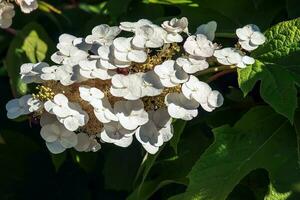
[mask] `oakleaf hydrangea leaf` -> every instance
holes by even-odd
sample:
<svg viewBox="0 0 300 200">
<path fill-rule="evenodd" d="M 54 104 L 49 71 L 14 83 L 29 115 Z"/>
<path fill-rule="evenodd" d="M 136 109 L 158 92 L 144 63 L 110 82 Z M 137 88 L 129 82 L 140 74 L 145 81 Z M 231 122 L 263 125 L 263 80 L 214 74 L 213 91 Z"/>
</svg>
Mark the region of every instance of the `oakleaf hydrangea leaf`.
<svg viewBox="0 0 300 200">
<path fill-rule="evenodd" d="M 253 65 L 243 69 L 238 70 L 238 77 L 239 85 L 245 96 L 250 92 L 257 81 L 261 81 L 260 93 L 265 102 L 269 104 L 279 113 L 285 116 L 292 122 L 295 110 L 297 106 L 297 92 L 295 84 L 299 85 L 300 75 L 300 68 L 299 70 L 300 59 L 299 55 L 300 51 L 300 18 L 297 19 L 280 23 L 266 31 L 265 35 L 267 38 L 267 42 L 256 50 L 251 55 L 257 60 Z"/>
<path fill-rule="evenodd" d="M 296 156 L 296 148 L 295 133 L 292 127 L 285 118 L 277 114 L 271 109 L 265 106 L 260 106 L 252 109 L 247 113 L 232 127 L 225 125 L 213 130 L 216 138 L 214 142 L 205 152 L 196 163 L 188 176 L 190 183 L 185 193 L 176 196 L 170 199 L 219 200 L 226 199 L 229 194 L 240 181 L 244 177 L 253 170 L 260 168 L 266 169 L 269 173 L 271 184 L 281 193 L 287 193 L 291 191 L 299 181 L 300 173 L 297 167 Z"/>
</svg>

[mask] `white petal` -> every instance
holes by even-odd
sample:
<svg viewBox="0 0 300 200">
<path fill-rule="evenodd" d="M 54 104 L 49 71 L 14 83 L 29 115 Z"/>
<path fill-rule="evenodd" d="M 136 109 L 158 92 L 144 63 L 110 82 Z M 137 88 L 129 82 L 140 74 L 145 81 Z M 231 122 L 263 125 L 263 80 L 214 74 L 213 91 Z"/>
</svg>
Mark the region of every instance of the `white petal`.
<svg viewBox="0 0 300 200">
<path fill-rule="evenodd" d="M 70 131 L 74 131 L 78 129 L 79 127 L 78 121 L 74 119 L 76 118 L 73 117 L 68 117 L 64 119 L 64 124 L 65 128 L 69 130 Z"/>
<path fill-rule="evenodd" d="M 147 54 L 143 51 L 139 50 L 133 50 L 128 53 L 128 58 L 129 60 L 134 62 L 141 63 L 145 62 L 147 58 Z"/>
<path fill-rule="evenodd" d="M 64 150 L 65 152 L 65 149 L 61 144 L 59 141 L 54 141 L 56 142 L 46 142 L 46 145 L 49 151 L 54 154 L 58 154 L 63 152 Z"/>
<path fill-rule="evenodd" d="M 223 105 L 224 99 L 222 95 L 219 91 L 213 90 L 208 97 L 208 104 L 213 107 L 219 107 Z"/>
<path fill-rule="evenodd" d="M 84 133 L 79 133 L 78 135 L 77 133 L 78 140 L 77 144 L 74 148 L 78 151 L 83 152 L 81 151 L 85 151 L 89 148 L 91 141 L 90 143 L 90 139 L 88 135 Z"/>
<path fill-rule="evenodd" d="M 68 148 L 75 147 L 77 145 L 78 139 L 76 134 L 72 132 L 69 132 L 68 130 L 68 135 L 64 137 L 61 137 L 60 141 L 63 147 Z"/>
</svg>

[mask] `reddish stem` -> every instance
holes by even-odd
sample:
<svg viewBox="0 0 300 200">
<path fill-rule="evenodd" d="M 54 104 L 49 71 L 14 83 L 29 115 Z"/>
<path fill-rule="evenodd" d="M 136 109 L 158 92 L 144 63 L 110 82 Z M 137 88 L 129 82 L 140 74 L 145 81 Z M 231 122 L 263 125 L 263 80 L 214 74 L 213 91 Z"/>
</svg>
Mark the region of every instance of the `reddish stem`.
<svg viewBox="0 0 300 200">
<path fill-rule="evenodd" d="M 228 69 L 230 70 L 225 70 L 215 74 L 209 78 L 206 82 L 209 83 L 225 75 L 236 71 L 236 69 Z"/>
<path fill-rule="evenodd" d="M 11 28 L 7 28 L 3 30 L 7 31 L 6 32 L 10 34 L 15 36 L 17 33 L 17 31 L 15 29 Z"/>
</svg>

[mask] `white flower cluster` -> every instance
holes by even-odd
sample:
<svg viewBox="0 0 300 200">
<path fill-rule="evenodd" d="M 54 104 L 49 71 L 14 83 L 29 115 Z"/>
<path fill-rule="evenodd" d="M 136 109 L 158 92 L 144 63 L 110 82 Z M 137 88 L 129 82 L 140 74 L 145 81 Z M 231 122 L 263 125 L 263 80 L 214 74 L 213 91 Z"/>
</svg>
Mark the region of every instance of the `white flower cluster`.
<svg viewBox="0 0 300 200">
<path fill-rule="evenodd" d="M 146 19 L 142 19 L 136 22 L 123 22 L 118 26 L 111 27 L 105 24 L 97 26 L 93 29 L 91 34 L 84 38 L 80 38 L 67 34 L 60 35 L 57 47 L 58 51 L 50 57 L 55 64 L 51 66 L 46 63 L 26 63 L 22 65 L 20 70 L 21 78 L 25 83 L 39 83 L 37 93 L 9 101 L 6 106 L 8 118 L 13 119 L 34 112 L 34 117 L 40 117 L 41 131 L 42 138 L 46 141 L 46 145 L 52 153 L 60 153 L 69 148 L 74 148 L 79 151 L 96 151 L 100 149 L 100 143 L 112 143 L 121 147 L 128 147 L 132 142 L 134 136 L 142 145 L 146 151 L 152 154 L 156 153 L 163 144 L 171 139 L 173 135 L 172 119 L 190 120 L 197 116 L 199 107 L 208 112 L 215 110 L 223 104 L 223 95 L 218 91 L 213 89 L 205 82 L 197 79 L 197 73 L 206 69 L 212 64 L 231 65 L 242 68 L 253 63 L 254 59 L 246 55 L 241 48 L 221 48 L 213 42 L 217 25 L 215 21 L 199 26 L 194 36 L 188 32 L 188 21 L 185 17 L 164 22 L 159 26 Z M 251 50 L 258 45 L 262 44 L 265 39 L 256 26 L 249 25 L 237 30 L 240 46 L 247 50 Z M 122 31 L 129 32 L 130 37 L 120 36 Z"/>
<path fill-rule="evenodd" d="M 10 2 L 12 1 L 0 0 L 0 27 L 3 28 L 7 28 L 11 26 L 12 22 L 12 18 L 13 18 L 15 14 L 14 5 L 11 3 Z M 38 8 L 38 5 L 37 0 L 15 0 L 15 3 L 19 6 L 20 6 L 22 12 L 27 14 Z"/>
</svg>

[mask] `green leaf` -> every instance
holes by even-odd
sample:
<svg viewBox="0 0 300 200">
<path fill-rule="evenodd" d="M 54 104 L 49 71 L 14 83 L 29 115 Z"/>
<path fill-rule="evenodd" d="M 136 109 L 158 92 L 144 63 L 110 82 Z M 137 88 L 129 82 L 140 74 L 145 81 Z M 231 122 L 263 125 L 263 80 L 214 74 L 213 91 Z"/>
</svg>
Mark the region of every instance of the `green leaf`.
<svg viewBox="0 0 300 200">
<path fill-rule="evenodd" d="M 272 22 L 277 13 L 279 13 L 282 8 L 282 4 L 285 3 L 284 0 L 279 0 L 275 1 L 271 0 L 261 0 L 257 5 L 251 0 L 245 0 L 241 1 L 231 0 L 222 1 L 218 0 L 204 0 L 200 1 L 194 0 L 165 0 L 161 1 L 157 0 L 144 0 L 145 3 L 167 4 L 173 6 L 180 8 L 180 16 L 186 16 L 189 20 L 189 27 L 191 32 L 194 32 L 197 27 L 202 23 L 207 23 L 208 21 L 215 20 L 218 24 L 218 28 L 217 32 L 228 33 L 234 33 L 236 28 L 246 24 L 252 23 L 256 24 L 263 29 L 266 29 Z"/>
<path fill-rule="evenodd" d="M 120 0 L 109 0 L 107 4 L 107 8 L 110 16 L 114 22 L 117 22 L 118 18 L 122 15 L 127 12 L 127 9 L 129 5 L 132 0 L 123 0 L 121 4 L 119 1 Z"/>
<path fill-rule="evenodd" d="M 180 139 L 181 135 L 183 132 L 186 125 L 186 121 L 182 120 L 176 120 L 173 125 L 174 127 L 174 133 L 173 137 L 170 142 L 170 145 L 174 150 L 177 155 L 177 146 Z"/>
<path fill-rule="evenodd" d="M 79 152 L 75 150 L 72 149 L 71 151 L 71 155 L 73 159 L 74 162 L 76 163 L 83 169 L 87 172 L 91 172 L 92 171 L 97 167 L 96 165 L 98 157 L 98 154 L 93 152 Z"/>
<path fill-rule="evenodd" d="M 206 137 L 206 135 L 203 131 L 203 124 L 197 124 L 193 125 L 184 130 L 184 134 L 182 134 L 182 137 L 177 145 L 178 151 L 175 155 L 171 148 L 165 147 L 165 151 L 161 153 L 160 159 L 156 159 L 156 161 L 149 172 L 148 178 L 146 177 L 141 188 L 137 187 L 134 191 L 128 198 L 128 200 L 137 200 L 141 199 L 145 200 L 150 198 L 155 192 L 163 187 L 173 183 L 183 185 L 187 185 L 188 181 L 186 177 L 188 173 L 200 155 L 207 147 L 211 143 L 210 139 Z M 171 155 L 167 154 L 169 156 L 164 155 L 169 149 L 172 153 Z M 155 175 L 153 178 L 153 173 Z M 166 157 L 168 158 L 161 158 Z"/>
<path fill-rule="evenodd" d="M 257 81 L 261 80 L 260 91 L 261 97 L 269 104 L 279 113 L 285 116 L 292 122 L 297 104 L 297 90 L 295 85 L 295 81 L 292 75 L 282 66 L 275 64 L 265 64 L 257 60 L 256 63 L 244 69 L 238 70 L 239 75 L 238 79 L 239 85 L 245 95 L 252 89 L 254 85 Z"/>
<path fill-rule="evenodd" d="M 35 23 L 31 23 L 27 25 L 21 30 L 17 33 L 10 45 L 7 55 L 5 59 L 5 66 L 6 66 L 13 92 L 17 96 L 26 94 L 28 89 L 27 85 L 21 81 L 19 75 L 20 71 L 20 67 L 23 63 L 30 62 L 34 62 L 32 63 L 43 61 L 50 52 L 48 51 L 54 48 L 53 42 L 49 38 L 45 30 L 39 24 Z"/>
<path fill-rule="evenodd" d="M 51 154 L 52 162 L 57 172 L 59 170 L 62 165 L 65 161 L 67 156 L 67 152 L 65 150 L 65 152 L 58 154 Z"/>
<path fill-rule="evenodd" d="M 271 63 L 276 63 L 281 64 L 286 66 L 291 65 L 300 64 L 300 57 L 298 56 L 300 52 L 300 18 L 296 18 L 298 19 L 282 22 L 272 27 L 264 33 L 267 39 L 267 40 L 264 44 L 254 51 L 251 55 L 252 56 L 261 61 Z"/>
<path fill-rule="evenodd" d="M 271 109 L 265 106 L 260 106 L 252 109 L 239 121 L 232 127 L 226 125 L 212 130 L 216 138 L 214 144 L 212 144 L 200 158 L 194 166 L 189 175 L 190 182 L 186 192 L 171 199 L 218 200 L 224 200 L 242 178 L 254 169 L 263 168 L 269 172 L 270 180 L 275 189 L 284 193 L 289 192 L 296 188 L 296 185 L 300 183 L 300 172 L 297 166 L 296 160 L 297 156 L 296 151 L 295 133 L 293 129 L 286 119 L 277 114 Z"/>
<path fill-rule="evenodd" d="M 295 84 L 300 85 L 300 59 L 299 55 L 300 51 L 300 18 L 297 19 L 280 23 L 266 31 L 267 42 L 252 53 L 251 55 L 257 59 L 253 65 L 243 69 L 238 69 L 238 79 L 239 85 L 245 95 L 247 95 L 253 88 L 257 81 L 261 81 L 260 93 L 265 102 L 269 104 L 279 113 L 287 117 L 292 123 L 297 103 L 297 93 Z"/>
<path fill-rule="evenodd" d="M 296 134 L 297 140 L 297 147 L 298 163 L 299 168 L 300 166 L 300 112 L 298 112 L 300 111 L 296 112 L 295 117 L 295 122 L 294 126 Z"/>
<path fill-rule="evenodd" d="M 269 187 L 269 193 L 265 196 L 264 200 L 285 200 L 289 198 L 291 196 L 292 192 L 288 191 L 290 192 L 281 193 L 277 191 L 276 190 L 273 186 L 272 183 Z"/>
<path fill-rule="evenodd" d="M 39 62 L 45 59 L 48 48 L 47 44 L 42 40 L 40 39 L 38 34 L 36 30 L 32 30 L 25 39 L 21 48 L 25 53 L 30 62 L 34 63 Z"/>
<path fill-rule="evenodd" d="M 140 146 L 133 145 L 126 149 L 113 147 L 110 150 L 106 149 L 105 155 L 105 159 L 103 171 L 104 180 L 105 184 L 105 188 L 108 189 L 120 191 L 129 191 L 132 189 L 133 183 L 139 164 L 141 161 L 140 150 Z"/>
</svg>

